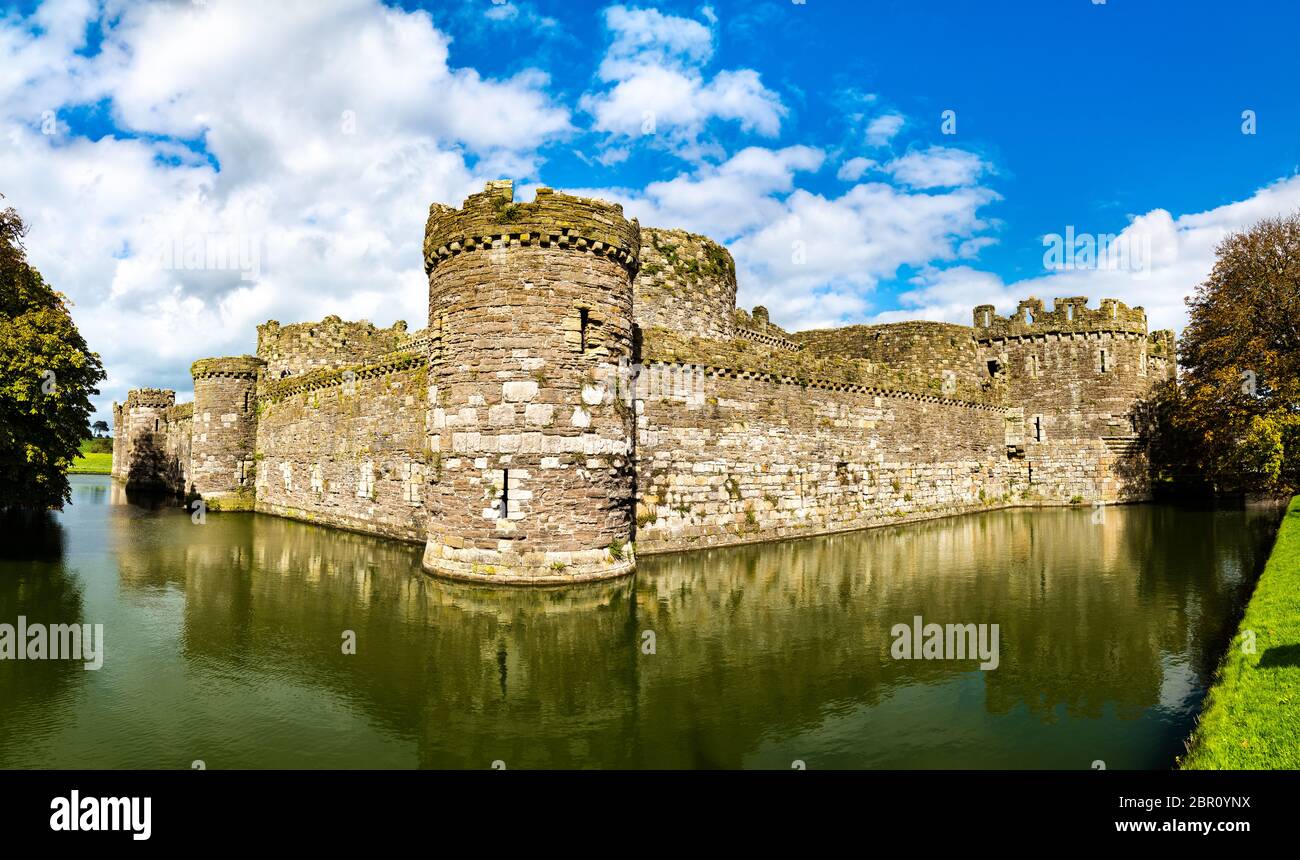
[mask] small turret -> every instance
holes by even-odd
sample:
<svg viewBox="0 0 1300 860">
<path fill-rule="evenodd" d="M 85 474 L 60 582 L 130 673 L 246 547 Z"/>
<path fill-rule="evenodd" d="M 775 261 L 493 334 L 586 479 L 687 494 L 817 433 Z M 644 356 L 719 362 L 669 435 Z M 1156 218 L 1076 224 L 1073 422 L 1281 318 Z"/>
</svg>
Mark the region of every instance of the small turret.
<svg viewBox="0 0 1300 860">
<path fill-rule="evenodd" d="M 190 469 L 192 489 L 200 495 L 211 509 L 252 509 L 254 500 L 254 457 L 257 423 L 257 384 L 264 362 L 253 356 L 201 359 L 192 365 L 191 372 L 194 382 L 194 405 Z"/>
<path fill-rule="evenodd" d="M 173 489 L 169 466 L 163 448 L 163 440 L 165 413 L 175 405 L 175 391 L 170 389 L 130 389 L 125 403 L 114 411 L 115 433 L 113 476 L 122 480 L 132 489 L 164 490 Z"/>
</svg>

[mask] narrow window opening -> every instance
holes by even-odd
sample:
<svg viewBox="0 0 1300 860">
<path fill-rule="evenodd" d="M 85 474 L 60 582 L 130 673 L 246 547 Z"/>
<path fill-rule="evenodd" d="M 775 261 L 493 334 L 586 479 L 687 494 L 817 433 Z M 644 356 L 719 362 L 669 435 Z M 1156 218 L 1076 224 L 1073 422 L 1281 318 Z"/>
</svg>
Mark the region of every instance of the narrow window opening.
<svg viewBox="0 0 1300 860">
<path fill-rule="evenodd" d="M 1043 437 L 1042 416 L 1035 416 L 1034 421 L 1035 442 L 1043 442 Z"/>
<path fill-rule="evenodd" d="M 246 414 L 249 410 L 250 404 L 250 392 L 245 390 L 244 395 L 244 399 L 243 410 Z"/>
<path fill-rule="evenodd" d="M 1100 349 L 1100 369 L 1102 373 L 1108 372 L 1107 353 L 1105 349 Z"/>
<path fill-rule="evenodd" d="M 159 419 L 155 419 L 155 432 L 157 432 L 160 428 L 160 424 Z"/>
<path fill-rule="evenodd" d="M 509 509 L 509 469 L 502 469 L 502 487 L 500 503 L 501 505 L 500 518 L 504 519 L 508 517 Z"/>
<path fill-rule="evenodd" d="M 589 318 L 589 309 L 585 308 L 579 308 L 580 351 L 585 353 L 588 347 L 587 345 Z"/>
</svg>

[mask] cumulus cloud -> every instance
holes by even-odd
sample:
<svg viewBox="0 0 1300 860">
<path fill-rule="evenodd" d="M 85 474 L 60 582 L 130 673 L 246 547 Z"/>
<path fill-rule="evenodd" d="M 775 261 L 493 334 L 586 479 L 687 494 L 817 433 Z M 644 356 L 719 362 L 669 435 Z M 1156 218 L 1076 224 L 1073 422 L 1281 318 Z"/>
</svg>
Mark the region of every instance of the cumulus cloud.
<svg viewBox="0 0 1300 860">
<path fill-rule="evenodd" d="M 751 69 L 720 70 L 710 78 L 703 69 L 714 54 L 714 34 L 711 27 L 693 19 L 665 14 L 653 9 L 632 9 L 617 4 L 603 13 L 611 41 L 597 75 L 607 88 L 583 95 L 579 105 L 593 117 L 593 128 L 617 139 L 642 137 L 660 142 L 687 158 L 697 159 L 705 153 L 718 154 L 718 147 L 700 141 L 708 123 L 714 120 L 735 122 L 742 131 L 775 137 L 787 112 L 778 94 L 764 86 L 758 73 Z M 711 12 L 705 17 L 714 24 Z"/>
<path fill-rule="evenodd" d="M 856 181 L 869 170 L 877 166 L 877 163 L 873 160 L 861 157 L 855 157 L 848 160 L 842 165 L 837 173 L 837 178 L 842 180 L 851 181 Z"/>
<path fill-rule="evenodd" d="M 970 187 L 939 193 L 921 193 L 879 182 L 857 184 L 838 197 L 815 194 L 799 187 L 798 175 L 821 170 L 826 154 L 817 148 L 796 146 L 779 149 L 748 147 L 718 166 L 702 166 L 639 191 L 626 189 L 588 189 L 582 192 L 623 203 L 626 212 L 648 226 L 681 227 L 727 243 L 737 262 L 741 305 L 765 304 L 779 323 L 793 329 L 831 325 L 869 314 L 875 287 L 904 266 L 916 267 L 973 256 L 994 227 L 979 211 L 999 196 L 989 189 Z"/>
<path fill-rule="evenodd" d="M 868 145 L 878 147 L 888 145 L 901 130 L 905 123 L 905 119 L 901 114 L 891 113 L 874 117 L 867 125 L 865 134 Z"/>
<path fill-rule="evenodd" d="M 432 200 L 458 201 L 488 178 L 537 175 L 539 148 L 572 132 L 569 110 L 550 98 L 547 75 L 531 69 L 496 81 L 450 63 L 448 39 L 423 12 L 407 13 L 371 0 L 340 0 L 324 16 L 315 2 L 228 2 L 208 4 L 116 4 L 107 12 L 88 2 L 46 3 L 27 20 L 13 15 L 0 20 L 0 190 L 30 223 L 29 256 L 51 283 L 72 297 L 77 323 L 103 357 L 110 377 L 96 405 L 102 410 L 132 386 L 162 384 L 186 391 L 188 362 L 200 356 L 252 352 L 255 325 L 268 318 L 317 319 L 329 313 L 387 324 L 400 317 L 422 326 L 426 300 L 420 249 L 424 216 Z M 67 119 L 90 106 L 108 113 L 116 131 L 96 139 L 77 135 Z M 104 38 L 97 53 L 81 52 L 88 23 L 99 20 Z M 217 266 L 202 260 L 217 251 Z"/>
<path fill-rule="evenodd" d="M 796 174 L 820 170 L 825 157 L 821 150 L 804 146 L 793 146 L 781 149 L 747 147 L 719 165 L 703 165 L 670 179 L 649 184 L 644 189 L 610 188 L 579 189 L 575 192 L 621 203 L 629 217 L 635 217 L 645 226 L 680 228 L 703 234 L 722 242 L 732 242 L 766 224 L 784 217 L 782 197 L 794 189 Z"/>
<path fill-rule="evenodd" d="M 975 153 L 949 147 L 931 146 L 923 150 L 914 150 L 887 163 L 883 169 L 898 181 L 913 188 L 924 189 L 973 185 L 990 167 Z"/>
<path fill-rule="evenodd" d="M 898 296 L 901 309 L 875 314 L 874 321 L 922 318 L 970 324 L 972 308 L 978 304 L 993 304 L 1003 314 L 1013 311 L 1019 301 L 1033 294 L 1049 304 L 1056 296 L 1089 296 L 1094 307 L 1101 298 L 1111 297 L 1146 308 L 1149 327 L 1181 330 L 1188 319 L 1184 300 L 1207 277 L 1214 264 L 1214 248 L 1230 234 L 1246 229 L 1262 219 L 1300 211 L 1300 177 L 1290 177 L 1263 187 L 1245 199 L 1201 212 L 1175 217 L 1161 208 L 1133 218 L 1121 229 L 1114 231 L 1108 245 L 1124 251 L 1085 267 L 1046 271 L 1042 275 L 1006 283 L 996 275 L 964 266 L 924 269 L 911 281 L 912 288 Z M 1077 225 L 1073 231 L 1080 248 L 1088 236 L 1094 241 L 1109 228 L 1105 224 L 1092 233 Z"/>
</svg>

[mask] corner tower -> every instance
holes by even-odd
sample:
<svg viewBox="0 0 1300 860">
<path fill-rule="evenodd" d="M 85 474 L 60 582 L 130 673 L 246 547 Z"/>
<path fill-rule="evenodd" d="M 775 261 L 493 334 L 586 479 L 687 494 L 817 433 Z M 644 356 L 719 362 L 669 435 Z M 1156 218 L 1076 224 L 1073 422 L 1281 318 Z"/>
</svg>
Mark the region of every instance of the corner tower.
<svg viewBox="0 0 1300 860">
<path fill-rule="evenodd" d="M 191 482 L 194 489 L 213 510 L 252 510 L 254 501 L 254 456 L 257 422 L 256 385 L 264 361 L 252 356 L 201 359 L 190 367 L 194 385 L 194 408 L 191 444 Z"/>
<path fill-rule="evenodd" d="M 1103 299 L 1098 309 L 1087 308 L 1087 297 L 1056 298 L 1050 312 L 1036 297 L 1021 301 L 1014 315 L 1001 318 L 989 304 L 975 307 L 973 320 L 980 358 L 989 385 L 1001 390 L 1006 406 L 1023 409 L 1025 450 L 1032 492 L 1044 498 L 1125 501 L 1145 498 L 1149 493 L 1145 443 L 1145 403 L 1154 384 L 1167 376 L 1164 352 L 1174 348 L 1163 332 L 1148 336 L 1145 311 L 1113 299 Z"/>
<path fill-rule="evenodd" d="M 167 412 L 175 406 L 175 390 L 144 388 L 129 390 L 125 404 L 114 409 L 114 452 L 112 476 L 123 480 L 129 489 L 173 489 L 171 470 L 163 451 L 164 423 Z"/>
<path fill-rule="evenodd" d="M 560 583 L 616 577 L 633 571 L 631 540 L 634 484 L 632 392 L 629 385 L 633 324 L 633 282 L 639 266 L 640 228 L 623 217 L 621 206 L 539 188 L 533 203 L 514 203 L 512 183 L 503 180 L 468 198 L 459 210 L 434 203 L 427 224 L 423 253 L 430 291 L 429 533 L 423 564 L 432 573 L 458 578 L 507 583 Z"/>
</svg>

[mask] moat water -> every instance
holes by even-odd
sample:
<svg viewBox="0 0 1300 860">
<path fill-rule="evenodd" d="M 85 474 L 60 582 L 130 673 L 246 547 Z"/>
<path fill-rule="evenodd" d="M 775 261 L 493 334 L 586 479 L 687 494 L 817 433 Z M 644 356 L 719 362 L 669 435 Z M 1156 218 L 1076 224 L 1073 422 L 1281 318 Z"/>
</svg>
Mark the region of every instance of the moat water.
<svg viewBox="0 0 1300 860">
<path fill-rule="evenodd" d="M 0 660 L 0 767 L 17 768 L 277 768 L 602 768 L 790 768 L 797 759 L 810 768 L 1091 768 L 1171 768 L 1272 541 L 1279 508 L 1204 511 L 1152 505 L 1107 508 L 1100 524 L 1088 508 L 1001 511 L 801 541 L 643 558 L 633 580 L 561 591 L 491 590 L 433 580 L 420 572 L 420 547 L 253 514 L 213 514 L 197 525 L 182 508 L 129 502 L 108 477 L 73 477 L 73 504 L 20 530 L 10 522 L 0 544 L 0 622 L 103 624 L 106 651 L 102 669 L 87 672 L 79 662 Z M 890 629 L 918 615 L 927 622 L 999 624 L 999 666 L 982 672 L 973 660 L 895 660 Z M 355 633 L 356 654 L 343 654 L 344 631 Z"/>
</svg>

